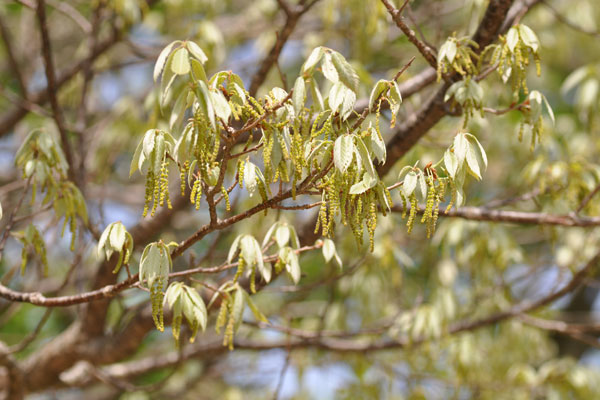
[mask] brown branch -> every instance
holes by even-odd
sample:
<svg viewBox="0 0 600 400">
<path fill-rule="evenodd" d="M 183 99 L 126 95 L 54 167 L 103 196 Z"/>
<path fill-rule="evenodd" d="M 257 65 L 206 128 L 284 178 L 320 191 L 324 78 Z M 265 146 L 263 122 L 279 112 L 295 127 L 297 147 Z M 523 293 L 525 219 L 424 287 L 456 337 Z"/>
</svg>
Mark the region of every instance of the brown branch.
<svg viewBox="0 0 600 400">
<path fill-rule="evenodd" d="M 440 120 L 447 114 L 444 98 L 446 90 L 451 86 L 447 81 L 439 91 L 416 112 L 410 116 L 407 120 L 396 132 L 392 138 L 387 144 L 387 149 L 388 159 L 385 164 L 378 166 L 377 170 L 380 176 L 385 175 L 402 156 L 416 144 L 419 139 L 424 135 Z M 480 51 L 494 40 L 498 34 L 502 33 L 501 29 L 513 0 L 491 0 L 484 16 L 473 38 L 478 43 L 479 47 L 476 52 Z M 450 80 L 457 78 L 455 73 Z"/>
<path fill-rule="evenodd" d="M 578 214 L 583 210 L 596 194 L 600 192 L 600 184 L 598 184 L 591 192 L 586 195 L 584 199 L 583 199 L 575 212 L 577 214 Z"/>
<path fill-rule="evenodd" d="M 42 47 L 42 53 L 44 61 L 48 92 L 49 101 L 53 112 L 53 116 L 60 136 L 62 147 L 68 166 L 68 173 L 71 180 L 77 182 L 75 178 L 75 167 L 73 159 L 73 153 L 68 138 L 68 134 L 63 115 L 62 110 L 58 102 L 57 96 L 58 89 L 54 65 L 52 58 L 52 52 L 46 17 L 45 0 L 38 0 L 36 11 L 37 18 L 40 30 Z"/>
<path fill-rule="evenodd" d="M 572 227 L 591 227 L 600 226 L 600 217 L 579 217 L 571 214 L 565 215 L 560 215 L 544 213 L 500 210 L 491 209 L 483 207 L 461 207 L 457 209 L 452 209 L 446 212 L 444 208 L 440 208 L 439 217 L 455 217 L 470 220 L 509 223 L 543 225 L 550 225 Z M 403 207 L 400 205 L 391 207 L 393 212 L 403 212 Z M 417 213 L 421 215 L 425 212 L 425 207 L 419 207 Z"/>
<path fill-rule="evenodd" d="M 298 7 L 294 9 L 283 0 L 279 0 L 278 3 L 286 15 L 286 19 L 284 25 L 278 33 L 277 31 L 277 38 L 275 43 L 267 55 L 263 60 L 259 68 L 252 78 L 249 90 L 250 96 L 255 96 L 259 88 L 264 82 L 270 70 L 278 61 L 279 56 L 285 44 L 291 35 L 302 15 L 306 13 L 318 0 L 312 1 L 307 4 Z"/>
<path fill-rule="evenodd" d="M 432 68 L 437 68 L 437 55 L 432 49 L 417 37 L 414 31 L 407 26 L 402 15 L 402 9 L 408 2 L 407 0 L 401 9 L 397 9 L 391 4 L 389 0 L 380 0 L 385 6 L 392 17 L 393 20 L 398 27 L 407 37 L 410 42 L 413 43 Z"/>
<path fill-rule="evenodd" d="M 356 334 L 338 332 L 329 336 L 319 335 L 296 330 L 291 330 L 301 338 L 273 341 L 258 341 L 241 338 L 235 338 L 234 345 L 236 349 L 261 351 L 278 348 L 285 349 L 310 348 L 317 348 L 329 351 L 348 353 L 382 351 L 409 347 L 413 348 L 431 341 L 427 336 L 411 340 L 407 338 L 367 341 L 362 338 L 358 340 L 351 338 L 366 334 L 361 331 Z M 498 312 L 480 319 L 459 321 L 450 325 L 447 330 L 446 335 L 452 335 L 475 330 L 493 325 L 515 317 L 520 318 L 526 313 L 531 312 L 550 304 L 576 289 L 600 260 L 600 253 L 594 257 L 561 288 L 534 302 L 524 301 L 515 305 L 504 311 Z M 138 376 L 145 373 L 174 365 L 179 359 L 179 353 L 171 352 L 158 357 L 152 356 L 136 360 L 107 366 L 103 368 L 103 372 L 117 378 L 125 378 Z M 206 358 L 220 354 L 226 350 L 220 339 L 214 340 L 210 339 L 206 342 L 187 347 L 181 356 L 183 360 L 199 357 Z M 91 376 L 81 375 L 74 378 L 71 384 L 79 386 L 91 384 Z M 289 331 L 284 327 L 285 332 Z"/>
<path fill-rule="evenodd" d="M 56 80 L 56 89 L 60 89 L 64 85 L 76 76 L 85 66 L 87 62 L 92 62 L 105 53 L 121 40 L 121 35 L 117 30 L 113 30 L 110 36 L 99 43 L 97 47 L 93 49 L 90 55 L 63 72 L 62 74 L 58 74 Z M 0 116 L 0 137 L 10 133 L 16 124 L 26 116 L 28 112 L 27 108 L 17 104 L 16 107 L 7 111 Z M 39 91 L 30 94 L 28 100 L 33 103 L 42 104 L 49 100 L 49 86 Z"/>
<path fill-rule="evenodd" d="M 86 20 L 84 16 L 80 13 L 71 5 L 67 3 L 54 0 L 47 0 L 48 5 L 54 8 L 59 12 L 63 14 L 69 18 L 77 24 L 81 29 L 85 33 L 89 33 L 92 28 L 90 23 Z M 35 11 L 36 6 L 34 0 L 14 0 L 17 2 Z"/>
<path fill-rule="evenodd" d="M 74 295 L 48 298 L 38 292 L 21 293 L 8 288 L 0 284 L 0 296 L 14 302 L 25 302 L 44 307 L 61 307 L 75 305 L 113 297 L 118 293 L 136 284 L 140 278 L 137 274 L 117 284 L 109 284 L 96 290 Z M 226 228 L 263 210 L 274 207 L 284 200 L 292 197 L 292 189 L 281 193 L 262 203 L 242 213 L 229 218 L 205 225 L 178 246 L 171 255 L 172 259 L 176 258 L 195 243 L 205 237 L 208 233 Z M 309 176 L 297 186 L 296 192 L 301 193 L 307 186 L 327 173 L 330 169 L 326 168 L 315 176 Z M 213 270 L 201 269 L 173 273 L 173 277 L 183 276 L 199 272 L 208 272 Z M 110 265 L 103 266 L 109 270 Z M 141 243 L 136 239 L 134 243 Z"/>
</svg>

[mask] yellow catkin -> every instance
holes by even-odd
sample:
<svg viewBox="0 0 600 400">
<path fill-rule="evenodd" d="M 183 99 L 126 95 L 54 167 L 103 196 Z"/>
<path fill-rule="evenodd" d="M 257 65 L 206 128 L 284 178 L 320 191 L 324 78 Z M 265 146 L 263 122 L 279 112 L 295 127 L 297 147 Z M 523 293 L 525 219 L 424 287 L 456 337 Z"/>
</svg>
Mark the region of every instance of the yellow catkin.
<svg viewBox="0 0 600 400">
<path fill-rule="evenodd" d="M 250 282 L 250 290 L 252 294 L 256 293 L 256 266 L 252 266 L 254 267 L 251 269 Z"/>
<path fill-rule="evenodd" d="M 76 219 L 73 215 L 70 219 L 69 224 L 71 236 L 70 249 L 71 251 L 75 251 L 76 231 Z"/>
<path fill-rule="evenodd" d="M 233 281 L 234 283 L 238 281 L 238 280 L 242 275 L 245 269 L 246 265 L 245 259 L 240 255 L 238 263 L 238 267 L 235 275 L 233 279 Z"/>
<path fill-rule="evenodd" d="M 164 331 L 163 308 L 163 299 L 164 295 L 162 291 L 163 287 L 162 279 L 160 279 L 155 282 L 150 290 L 151 295 L 152 315 L 156 327 L 160 332 Z"/>
<path fill-rule="evenodd" d="M 407 223 L 407 230 L 408 234 L 410 234 L 413 228 L 418 206 L 416 197 L 413 192 L 410 198 L 410 204 L 411 206 L 409 215 Z"/>
<path fill-rule="evenodd" d="M 227 211 L 231 211 L 231 206 L 230 202 L 229 195 L 225 187 L 221 186 L 221 192 L 225 201 L 226 205 L 226 209 Z"/>
<path fill-rule="evenodd" d="M 227 317 L 228 305 L 228 297 L 223 296 L 223 297 L 217 318 L 215 325 L 215 330 L 217 334 L 221 334 L 220 333 L 221 328 L 225 325 Z"/>
<path fill-rule="evenodd" d="M 145 188 L 145 201 L 143 213 L 143 218 L 144 216 L 145 218 L 148 213 L 150 204 L 152 200 L 152 195 L 154 191 L 154 181 L 153 174 L 152 172 L 148 172 L 146 179 Z"/>
<path fill-rule="evenodd" d="M 237 168 L 238 172 L 238 183 L 241 189 L 242 187 L 243 189 L 244 173 L 245 164 L 242 160 L 238 160 Z"/>
<path fill-rule="evenodd" d="M 369 217 L 367 221 L 368 227 L 369 238 L 370 248 L 370 252 L 374 252 L 374 235 L 377 224 L 377 213 L 375 201 L 373 197 L 369 206 Z"/>
<path fill-rule="evenodd" d="M 223 345 L 228 346 L 229 350 L 233 350 L 233 342 L 235 326 L 235 318 L 233 314 L 233 302 L 229 302 L 228 307 L 229 315 L 229 319 L 225 331 Z"/>
</svg>

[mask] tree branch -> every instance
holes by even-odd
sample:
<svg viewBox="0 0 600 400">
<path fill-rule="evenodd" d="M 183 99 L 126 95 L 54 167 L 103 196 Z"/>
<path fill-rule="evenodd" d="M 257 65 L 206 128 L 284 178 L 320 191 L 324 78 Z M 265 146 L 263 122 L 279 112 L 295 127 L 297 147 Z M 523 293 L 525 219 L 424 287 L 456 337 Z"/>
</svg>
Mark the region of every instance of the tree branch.
<svg viewBox="0 0 600 400">
<path fill-rule="evenodd" d="M 235 339 L 234 345 L 237 350 L 252 350 L 256 351 L 274 349 L 318 348 L 324 350 L 343 353 L 351 353 L 381 351 L 419 346 L 432 340 L 427 337 L 423 337 L 412 340 L 406 338 L 371 341 L 351 339 L 354 337 L 364 335 L 362 331 L 355 334 L 342 335 L 341 333 L 324 337 L 317 334 L 307 334 L 303 331 L 293 330 L 300 338 L 275 341 L 258 341 L 241 338 Z M 515 317 L 520 318 L 527 313 L 548 305 L 576 289 L 590 272 L 595 268 L 600 260 L 600 252 L 579 271 L 575 273 L 569 282 L 559 290 L 555 291 L 536 301 L 523 301 L 504 311 L 498 312 L 483 318 L 474 320 L 467 319 L 453 323 L 447 328 L 447 336 L 475 330 L 493 325 Z M 171 366 L 180 360 L 179 352 L 173 352 L 157 357 L 153 356 L 136 360 L 112 365 L 102 368 L 103 373 L 118 379 L 135 377 L 145 373 Z M 204 359 L 220 354 L 226 350 L 220 339 L 214 340 L 208 340 L 186 348 L 181 356 L 182 361 L 200 356 Z M 71 376 L 70 385 L 82 386 L 89 384 L 93 381 L 93 377 L 83 374 Z"/>
<path fill-rule="evenodd" d="M 285 1 L 279 0 L 278 3 L 286 15 L 286 20 L 283 27 L 277 34 L 277 38 L 275 43 L 267 55 L 263 60 L 258 70 L 252 78 L 249 90 L 250 96 L 255 96 L 259 88 L 265 80 L 268 73 L 278 60 L 280 54 L 285 44 L 294 30 L 301 16 L 309 10 L 318 0 L 312 1 L 302 6 L 297 10 L 293 10 Z"/>
<path fill-rule="evenodd" d="M 385 164 L 378 166 L 377 170 L 380 176 L 385 175 L 402 156 L 416 144 L 419 139 L 424 135 L 447 113 L 444 99 L 446 91 L 450 86 L 449 82 L 457 78 L 455 73 L 431 99 L 414 114 L 411 115 L 408 119 L 396 132 L 392 138 L 387 144 L 387 150 L 388 158 Z M 491 0 L 484 16 L 473 38 L 478 43 L 479 48 L 474 51 L 480 51 L 489 44 L 501 33 L 500 28 L 506 17 L 513 0 Z"/>
<path fill-rule="evenodd" d="M 42 54 L 44 60 L 48 91 L 47 91 L 55 122 L 60 135 L 62 147 L 68 166 L 68 173 L 70 178 L 73 182 L 77 182 L 75 174 L 75 166 L 73 158 L 73 153 L 68 138 L 68 134 L 63 115 L 62 110 L 58 102 L 57 96 L 58 88 L 56 78 L 48 29 L 46 17 L 45 4 L 45 0 L 38 0 L 36 13 L 40 30 L 42 47 Z"/>
<path fill-rule="evenodd" d="M 461 207 L 457 209 L 454 208 L 446 212 L 444 208 L 440 208 L 439 213 L 439 217 L 451 217 L 460 218 L 468 220 L 496 222 L 525 224 L 544 225 L 551 225 L 571 227 L 589 227 L 600 226 L 600 217 L 579 217 L 573 214 L 563 215 L 550 214 L 546 213 L 513 211 L 491 209 L 484 207 Z M 403 208 L 400 204 L 392 207 L 392 212 L 404 212 Z M 425 212 L 425 207 L 419 207 L 417 213 L 421 215 Z"/>
<path fill-rule="evenodd" d="M 402 9 L 397 9 L 387 0 L 381 0 L 387 9 L 395 23 L 407 37 L 410 42 L 413 43 L 432 68 L 437 69 L 437 57 L 436 53 L 417 37 L 414 31 L 407 26 L 402 15 Z M 408 2 L 407 0 L 404 4 L 405 6 Z"/>
</svg>

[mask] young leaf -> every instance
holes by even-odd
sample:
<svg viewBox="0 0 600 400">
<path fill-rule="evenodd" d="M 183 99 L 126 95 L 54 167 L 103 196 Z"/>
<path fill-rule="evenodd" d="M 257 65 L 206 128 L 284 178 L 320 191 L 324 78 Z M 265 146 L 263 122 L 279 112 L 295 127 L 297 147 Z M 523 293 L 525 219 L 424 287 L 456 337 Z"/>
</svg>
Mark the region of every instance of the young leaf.
<svg viewBox="0 0 600 400">
<path fill-rule="evenodd" d="M 479 166 L 475 152 L 473 146 L 469 145 L 466 154 L 466 159 L 467 165 L 471 174 L 475 176 L 478 180 L 481 180 L 481 174 Z"/>
<path fill-rule="evenodd" d="M 190 54 L 194 57 L 202 64 L 204 64 L 208 59 L 208 58 L 203 51 L 195 42 L 191 41 L 187 41 L 186 46 Z"/>
<path fill-rule="evenodd" d="M 341 173 L 345 173 L 352 161 L 354 153 L 355 148 L 354 141 L 354 135 L 349 135 L 343 134 L 335 140 L 334 147 L 334 163 L 336 167 Z"/>
<path fill-rule="evenodd" d="M 514 48 L 515 49 L 519 39 L 519 36 L 517 28 L 513 26 L 508 32 L 506 38 L 507 44 L 511 52 L 514 52 Z"/>
<path fill-rule="evenodd" d="M 159 55 L 155 64 L 153 74 L 153 78 L 156 83 L 165 66 L 168 56 L 169 56 L 174 45 L 175 45 L 181 42 L 179 41 L 172 42 L 163 49 Z"/>
<path fill-rule="evenodd" d="M 535 52 L 537 52 L 539 48 L 540 44 L 539 40 L 536 35 L 531 28 L 525 25 L 520 24 L 518 27 L 520 36 L 524 44 L 529 47 Z"/>
<path fill-rule="evenodd" d="M 346 94 L 346 89 L 345 85 L 341 82 L 337 82 L 332 86 L 330 91 L 328 101 L 331 112 L 335 114 L 337 112 L 344 101 L 344 98 Z"/>
<path fill-rule="evenodd" d="M 331 53 L 325 52 L 323 61 L 322 66 L 322 71 L 326 79 L 333 83 L 337 83 L 339 81 L 339 77 L 338 72 L 333 63 Z"/>
<path fill-rule="evenodd" d="M 375 129 L 371 127 L 369 127 L 371 142 L 370 141 L 372 151 L 376 159 L 381 163 L 385 163 L 386 159 L 386 145 L 383 139 L 379 135 Z"/>
<path fill-rule="evenodd" d="M 276 231 L 275 232 L 275 237 L 277 244 L 280 248 L 286 246 L 289 241 L 290 237 L 290 230 L 288 226 L 286 225 L 279 225 Z"/>
<path fill-rule="evenodd" d="M 356 72 L 343 56 L 339 52 L 331 51 L 331 59 L 339 77 L 339 80 L 343 82 L 346 86 L 354 92 L 358 91 L 359 78 Z"/>
<path fill-rule="evenodd" d="M 377 103 L 381 95 L 388 90 L 389 86 L 389 81 L 383 80 L 379 80 L 374 87 L 371 93 L 369 101 L 369 108 L 372 112 L 373 111 L 375 110 L 375 106 Z"/>
<path fill-rule="evenodd" d="M 291 248 L 287 247 L 280 250 L 280 257 L 284 261 L 286 266 L 286 270 L 291 277 L 294 284 L 298 284 L 300 280 L 301 276 L 301 271 L 297 255 Z M 282 256 L 282 251 L 284 253 Z"/>
<path fill-rule="evenodd" d="M 313 50 L 305 62 L 301 70 L 303 74 L 313 69 L 316 64 L 320 61 L 323 56 L 324 52 L 322 47 L 318 47 L 314 49 Z"/>
<path fill-rule="evenodd" d="M 488 162 L 486 153 L 483 147 L 476 137 L 470 133 L 466 133 L 465 135 L 470 143 L 471 143 L 471 146 L 476 143 L 478 151 L 478 154 L 482 161 L 484 166 L 484 169 L 487 169 Z"/>
<path fill-rule="evenodd" d="M 460 133 L 455 136 L 454 140 L 453 149 L 460 165 L 464 161 L 469 145 L 464 133 Z"/>
<path fill-rule="evenodd" d="M 252 300 L 250 295 L 244 290 L 245 291 L 243 291 L 246 303 L 249 307 L 253 314 L 256 320 L 266 323 L 268 323 L 269 322 L 265 315 L 260 311 L 256 305 Z"/>
<path fill-rule="evenodd" d="M 242 235 L 238 235 L 232 244 L 229 251 L 227 261 L 227 263 L 231 263 L 233 261 L 233 257 L 234 257 L 238 249 L 240 240 L 244 236 Z"/>
<path fill-rule="evenodd" d="M 449 151 L 451 150 L 447 150 L 444 154 L 444 162 L 446 169 L 448 172 L 450 177 L 454 178 L 456 174 L 459 164 L 458 159 L 454 152 Z"/>
<path fill-rule="evenodd" d="M 330 239 L 324 239 L 323 242 L 322 250 L 325 261 L 328 262 L 333 258 L 336 253 L 336 250 L 334 242 Z"/>
<path fill-rule="evenodd" d="M 186 48 L 182 47 L 174 52 L 172 60 L 171 67 L 172 72 L 178 75 L 184 75 L 190 72 L 189 52 Z"/>
<path fill-rule="evenodd" d="M 230 107 L 227 101 L 224 96 L 221 92 L 209 91 L 210 95 L 216 116 L 218 117 L 226 123 L 228 122 L 232 112 Z"/>
<path fill-rule="evenodd" d="M 298 77 L 295 82 L 294 87 L 292 98 L 293 105 L 296 115 L 300 114 L 301 110 L 303 109 L 306 95 L 305 81 L 302 77 Z"/>
<path fill-rule="evenodd" d="M 402 186 L 402 191 L 403 195 L 407 198 L 413 193 L 416 187 L 418 179 L 417 175 L 414 171 L 410 171 L 405 177 Z"/>
</svg>

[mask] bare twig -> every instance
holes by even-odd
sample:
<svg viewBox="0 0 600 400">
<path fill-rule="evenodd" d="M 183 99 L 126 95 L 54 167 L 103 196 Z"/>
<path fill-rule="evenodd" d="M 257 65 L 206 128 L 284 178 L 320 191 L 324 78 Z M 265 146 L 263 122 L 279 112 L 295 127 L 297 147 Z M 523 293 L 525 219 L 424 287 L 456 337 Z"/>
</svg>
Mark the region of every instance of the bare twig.
<svg viewBox="0 0 600 400">
<path fill-rule="evenodd" d="M 58 101 L 57 96 L 58 88 L 52 56 L 52 52 L 47 23 L 45 5 L 45 0 L 38 0 L 36 12 L 41 35 L 42 51 L 45 67 L 45 71 L 48 87 L 48 94 L 55 122 L 59 132 L 63 151 L 68 165 L 68 172 L 71 179 L 76 183 L 72 148 L 68 139 L 68 133 L 65 125 L 63 113 Z"/>
<path fill-rule="evenodd" d="M 600 192 L 600 184 L 598 184 L 591 192 L 587 194 L 578 207 L 574 213 L 579 214 L 589 203 L 596 194 Z"/>
<path fill-rule="evenodd" d="M 407 26 L 402 15 L 402 11 L 404 7 L 408 2 L 407 0 L 400 9 L 396 9 L 390 2 L 389 0 L 381 0 L 387 9 L 396 25 L 397 25 L 408 38 L 410 42 L 414 44 L 418 50 L 426 60 L 432 68 L 437 68 L 437 57 L 435 52 L 426 44 L 417 37 L 414 31 Z"/>
<path fill-rule="evenodd" d="M 455 217 L 469 220 L 499 222 L 524 224 L 543 225 L 551 225 L 571 227 L 589 227 L 600 226 L 600 217 L 578 217 L 570 214 L 566 215 L 559 215 L 543 213 L 498 210 L 482 207 L 461 207 L 457 209 L 452 209 L 446 212 L 442 207 L 439 212 L 439 217 Z M 391 207 L 393 212 L 404 212 L 401 205 Z M 425 211 L 425 207 L 419 207 L 416 213 L 421 214 Z"/>
<path fill-rule="evenodd" d="M 249 90 L 250 95 L 254 96 L 266 78 L 268 73 L 271 69 L 278 61 L 279 56 L 285 44 L 291 35 L 302 15 L 306 13 L 318 0 L 312 1 L 307 4 L 302 5 L 297 9 L 292 9 L 292 7 L 283 0 L 278 0 L 278 3 L 286 15 L 286 19 L 283 27 L 277 34 L 277 38 L 275 43 L 267 55 L 263 60 L 257 71 L 252 78 Z"/>
</svg>

